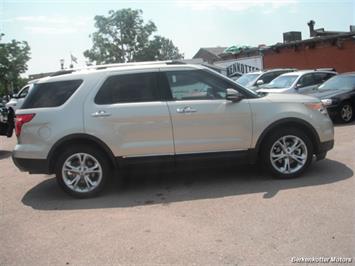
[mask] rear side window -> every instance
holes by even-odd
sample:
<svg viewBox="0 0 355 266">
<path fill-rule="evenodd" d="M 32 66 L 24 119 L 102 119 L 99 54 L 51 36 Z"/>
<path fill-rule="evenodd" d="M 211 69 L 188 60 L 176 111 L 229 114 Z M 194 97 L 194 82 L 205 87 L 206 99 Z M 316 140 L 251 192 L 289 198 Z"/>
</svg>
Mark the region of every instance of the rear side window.
<svg viewBox="0 0 355 266">
<path fill-rule="evenodd" d="M 29 91 L 29 86 L 28 86 L 23 89 L 21 91 L 18 96 L 18 98 L 25 98 L 27 95 Z"/>
<path fill-rule="evenodd" d="M 159 101 L 161 97 L 158 90 L 157 79 L 157 73 L 138 73 L 136 74 L 126 74 L 122 75 L 112 76 L 107 79 L 99 90 L 95 98 L 95 104 L 110 104 L 119 103 L 140 102 Z"/>
<path fill-rule="evenodd" d="M 65 103 L 81 84 L 83 80 L 71 80 L 67 81 L 63 81 L 35 84 L 33 88 L 24 102 L 22 109 L 36 108 L 55 107 L 60 106 Z"/>
<path fill-rule="evenodd" d="M 325 73 L 319 72 L 314 74 L 314 78 L 317 84 L 323 83 L 324 82 L 335 75 L 336 74 L 329 73 Z"/>
</svg>

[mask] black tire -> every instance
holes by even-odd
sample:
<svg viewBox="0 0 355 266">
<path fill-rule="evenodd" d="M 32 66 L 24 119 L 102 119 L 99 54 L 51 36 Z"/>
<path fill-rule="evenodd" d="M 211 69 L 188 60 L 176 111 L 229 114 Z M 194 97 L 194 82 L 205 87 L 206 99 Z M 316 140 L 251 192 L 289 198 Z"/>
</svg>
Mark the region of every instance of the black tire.
<svg viewBox="0 0 355 266">
<path fill-rule="evenodd" d="M 312 143 L 306 133 L 297 128 L 278 128 L 266 136 L 262 143 L 261 150 L 261 162 L 264 168 L 271 173 L 273 177 L 286 179 L 296 177 L 303 173 L 309 166 L 312 161 L 313 155 L 313 147 Z M 273 145 L 281 138 L 286 136 L 293 136 L 302 140 L 304 144 L 304 148 L 307 150 L 307 154 L 304 165 L 294 172 L 284 173 L 286 172 L 281 172 L 275 168 L 276 166 L 273 165 L 271 158 L 271 150 L 278 147 Z M 297 165 L 297 162 L 293 159 L 289 157 L 289 168 L 292 165 Z M 282 165 L 283 160 L 278 161 L 273 163 Z M 298 148 L 297 150 L 294 152 L 298 152 Z"/>
<path fill-rule="evenodd" d="M 345 123 L 349 123 L 353 120 L 354 116 L 354 109 L 350 101 L 344 101 L 340 106 L 338 113 L 337 120 L 340 122 Z M 347 112 L 347 115 L 345 115 L 345 112 Z M 350 112 L 351 114 L 348 113 Z"/>
<path fill-rule="evenodd" d="M 15 114 L 13 110 L 11 109 L 9 109 L 8 119 L 8 123 L 7 134 L 6 134 L 8 138 L 12 137 L 15 125 Z"/>
<path fill-rule="evenodd" d="M 81 145 L 65 148 L 59 155 L 57 162 L 55 166 L 55 172 L 57 181 L 61 188 L 70 195 L 77 198 L 89 198 L 97 196 L 104 188 L 112 172 L 107 157 L 101 150 L 96 149 L 89 146 Z M 102 171 L 101 179 L 93 189 L 89 191 L 83 191 L 79 192 L 72 189 L 65 183 L 62 171 L 65 162 L 73 155 L 78 153 L 82 153 L 87 154 L 91 156 L 96 159 L 100 166 Z M 80 183 L 84 182 L 84 176 L 80 176 Z"/>
</svg>

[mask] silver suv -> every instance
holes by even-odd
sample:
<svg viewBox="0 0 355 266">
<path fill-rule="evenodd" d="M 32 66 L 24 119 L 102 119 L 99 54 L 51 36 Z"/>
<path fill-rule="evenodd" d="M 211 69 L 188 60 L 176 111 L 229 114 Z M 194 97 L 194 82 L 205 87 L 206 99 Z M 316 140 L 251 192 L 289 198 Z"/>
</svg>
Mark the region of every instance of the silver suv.
<svg viewBox="0 0 355 266">
<path fill-rule="evenodd" d="M 311 70 L 301 70 L 303 71 L 292 72 L 283 74 L 279 76 L 266 85 L 262 86 L 262 88 L 257 90 L 258 92 L 275 93 L 290 93 L 311 94 L 316 92 L 319 85 L 337 74 L 338 73 L 333 71 Z"/>
<path fill-rule="evenodd" d="M 154 164 L 172 166 L 193 158 L 203 159 L 213 164 L 218 164 L 220 159 L 232 159 L 235 163 L 243 161 L 253 163 L 260 159 L 260 163 L 276 177 L 289 178 L 300 175 L 310 164 L 314 155 L 321 160 L 333 146 L 333 127 L 326 110 L 318 99 L 302 95 L 272 94 L 261 96 L 237 84 L 226 77 L 204 67 L 172 62 L 158 62 L 147 64 L 130 64 L 107 67 L 103 66 L 45 78 L 37 82 L 26 99 L 21 109 L 16 111 L 16 133 L 18 141 L 13 153 L 13 160 L 19 169 L 33 173 L 55 174 L 59 184 L 66 192 L 77 197 L 88 197 L 96 195 L 101 191 L 113 171 L 143 163 L 152 167 Z"/>
</svg>

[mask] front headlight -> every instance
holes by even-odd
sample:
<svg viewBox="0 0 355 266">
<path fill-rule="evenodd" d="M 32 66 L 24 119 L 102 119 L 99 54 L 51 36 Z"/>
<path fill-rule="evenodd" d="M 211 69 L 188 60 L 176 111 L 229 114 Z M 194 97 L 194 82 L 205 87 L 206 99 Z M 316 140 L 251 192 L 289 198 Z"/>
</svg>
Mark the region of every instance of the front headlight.
<svg viewBox="0 0 355 266">
<path fill-rule="evenodd" d="M 307 108 L 311 110 L 315 110 L 320 112 L 324 115 L 328 115 L 327 110 L 323 105 L 321 102 L 316 102 L 318 103 L 304 103 Z"/>
<path fill-rule="evenodd" d="M 333 104 L 333 100 L 331 99 L 322 99 L 321 101 L 324 106 L 328 106 Z"/>
</svg>

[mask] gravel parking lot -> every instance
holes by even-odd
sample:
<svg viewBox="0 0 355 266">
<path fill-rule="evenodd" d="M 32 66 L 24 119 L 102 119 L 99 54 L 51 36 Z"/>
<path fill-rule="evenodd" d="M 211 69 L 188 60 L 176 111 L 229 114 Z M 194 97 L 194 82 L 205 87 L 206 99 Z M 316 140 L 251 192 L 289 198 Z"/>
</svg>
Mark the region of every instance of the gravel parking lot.
<svg viewBox="0 0 355 266">
<path fill-rule="evenodd" d="M 355 184 L 354 180 L 355 158 L 355 123 L 348 125 L 337 125 L 335 129 L 336 137 L 335 148 L 328 153 L 327 159 L 313 164 L 302 178 L 287 180 L 272 180 L 255 167 L 240 167 L 216 168 L 205 170 L 182 170 L 172 173 L 130 174 L 120 189 L 114 182 L 101 197 L 87 200 L 75 200 L 60 190 L 52 176 L 22 174 L 12 163 L 11 151 L 17 139 L 0 138 L 0 177 L 1 181 L 0 232 L 0 265 L 96 265 L 129 264 L 182 264 L 215 265 L 224 264 L 251 265 L 292 264 L 292 258 L 309 257 L 352 257 L 355 264 Z"/>
</svg>

